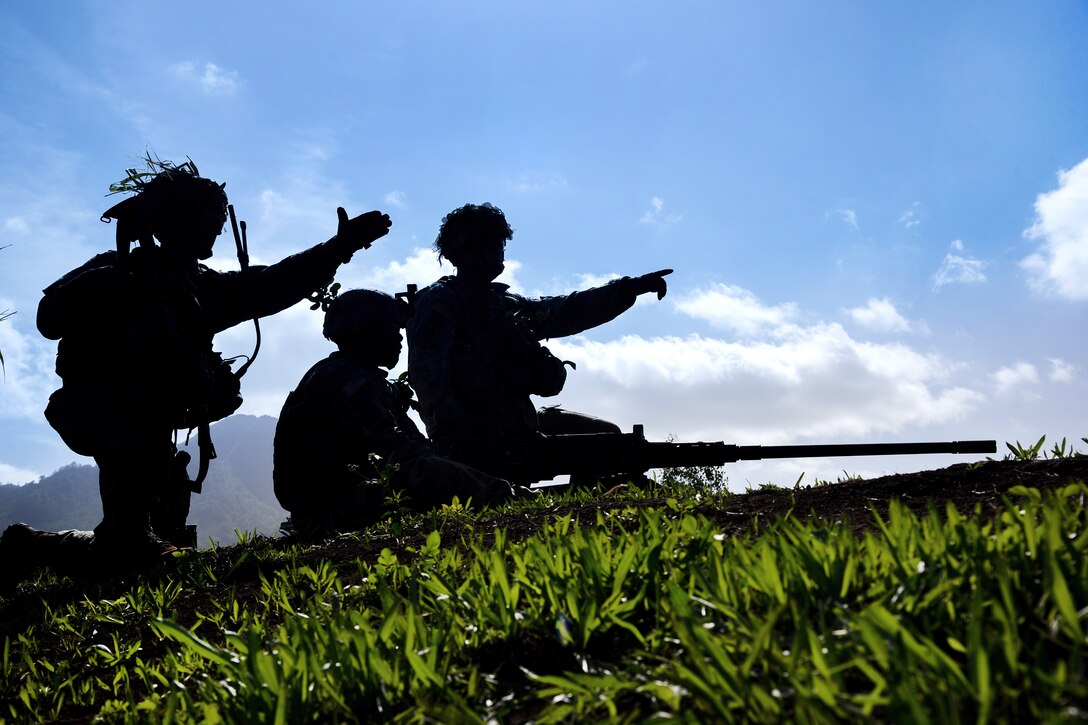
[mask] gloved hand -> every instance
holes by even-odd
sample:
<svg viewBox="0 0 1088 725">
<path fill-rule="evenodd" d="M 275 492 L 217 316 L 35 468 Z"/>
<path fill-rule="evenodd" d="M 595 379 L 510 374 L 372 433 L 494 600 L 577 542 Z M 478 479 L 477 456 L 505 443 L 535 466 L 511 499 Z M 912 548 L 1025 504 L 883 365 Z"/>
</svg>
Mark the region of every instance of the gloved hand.
<svg viewBox="0 0 1088 725">
<path fill-rule="evenodd" d="M 642 275 L 631 279 L 630 283 L 636 296 L 647 293 L 656 293 L 658 300 L 662 299 L 666 295 L 667 287 L 664 277 L 672 273 L 673 269 L 666 269 Z"/>
<path fill-rule="evenodd" d="M 353 253 L 361 249 L 369 248 L 374 241 L 387 234 L 391 226 L 391 221 L 388 215 L 376 210 L 367 212 L 353 218 L 349 218 L 344 208 L 338 206 L 337 210 L 338 220 L 338 228 L 335 242 L 344 254 L 344 262 L 349 261 Z"/>
</svg>

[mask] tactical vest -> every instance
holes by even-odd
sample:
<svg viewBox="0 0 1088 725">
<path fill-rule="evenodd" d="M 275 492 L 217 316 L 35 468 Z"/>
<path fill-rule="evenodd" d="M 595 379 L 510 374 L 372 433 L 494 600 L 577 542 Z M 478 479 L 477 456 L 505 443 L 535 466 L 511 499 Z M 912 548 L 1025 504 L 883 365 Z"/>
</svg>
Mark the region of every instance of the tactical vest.
<svg viewBox="0 0 1088 725">
<path fill-rule="evenodd" d="M 240 383 L 223 357 L 212 350 L 212 334 L 204 322 L 196 285 L 190 274 L 167 266 L 158 247 L 142 247 L 134 250 L 123 265 L 118 265 L 116 251 L 98 255 L 48 287 L 39 306 L 38 327 L 44 336 L 59 340 L 56 369 L 64 385 L 52 395 L 45 415 L 70 448 L 83 455 L 94 455 L 103 441 L 104 431 L 116 417 L 157 420 L 176 429 L 192 429 L 230 415 L 241 405 Z"/>
<path fill-rule="evenodd" d="M 507 294 L 505 285 L 493 285 L 481 298 L 468 294 L 461 282 L 454 277 L 447 277 L 440 280 L 456 293 L 458 301 L 454 323 L 456 333 L 451 363 L 453 385 L 463 405 L 491 408 L 486 413 L 506 420 L 502 427 L 513 425 L 517 429 L 536 430 L 536 410 L 529 399 L 529 395 L 556 396 L 565 385 L 566 371 L 563 363 L 536 339 L 531 320 L 525 317 L 516 299 Z"/>
</svg>

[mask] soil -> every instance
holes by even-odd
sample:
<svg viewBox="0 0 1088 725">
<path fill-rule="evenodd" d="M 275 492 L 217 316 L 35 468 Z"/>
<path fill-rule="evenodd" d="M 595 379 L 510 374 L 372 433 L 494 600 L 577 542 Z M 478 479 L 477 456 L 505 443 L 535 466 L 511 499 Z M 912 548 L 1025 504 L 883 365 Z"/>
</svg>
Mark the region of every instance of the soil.
<svg viewBox="0 0 1088 725">
<path fill-rule="evenodd" d="M 697 512 L 716 522 L 726 534 L 742 535 L 769 524 L 786 513 L 804 519 L 812 517 L 845 522 L 859 532 L 874 527 L 873 508 L 884 517 L 890 500 L 896 499 L 916 514 L 925 514 L 932 505 L 943 511 L 948 502 L 964 515 L 977 511 L 986 519 L 1001 508 L 1010 488 L 1020 486 L 1049 491 L 1078 481 L 1088 483 L 1088 455 L 1069 458 L 1026 461 L 989 461 L 959 464 L 940 469 L 798 488 L 768 487 L 734 495 L 697 508 Z M 583 522 L 594 522 L 598 511 L 635 505 L 647 507 L 664 506 L 666 499 L 649 490 L 644 498 L 633 500 L 628 496 L 611 498 L 606 494 L 599 499 L 579 504 L 563 504 L 529 513 L 499 514 L 485 519 L 489 529 L 503 528 L 512 542 L 533 535 L 542 521 L 566 513 Z M 371 562 L 387 547 L 403 562 L 412 559 L 411 549 L 419 549 L 426 532 L 406 532 L 402 536 L 375 538 L 366 541 L 344 538 L 313 548 L 306 558 L 329 559 L 337 566 L 360 558 Z"/>
<path fill-rule="evenodd" d="M 1017 486 L 1048 490 L 1088 480 L 1088 455 L 1070 458 L 1027 461 L 994 461 L 953 465 L 948 468 L 799 488 L 768 487 L 723 497 L 708 497 L 695 511 L 716 523 L 725 534 L 742 536 L 763 529 L 785 513 L 803 519 L 812 517 L 845 523 L 860 533 L 875 527 L 874 510 L 885 516 L 889 500 L 896 499 L 916 513 L 923 514 L 934 505 L 941 511 L 949 501 L 964 515 L 977 511 L 984 519 L 1001 509 L 1010 489 Z M 370 533 L 360 536 L 346 536 L 306 549 L 298 558 L 300 563 L 315 565 L 328 561 L 347 584 L 360 574 L 356 561 L 374 562 L 387 547 L 404 563 L 412 561 L 431 529 L 417 519 L 395 534 Z M 504 529 L 509 542 L 533 536 L 543 521 L 568 514 L 585 525 L 593 525 L 600 510 L 633 507 L 662 507 L 667 505 L 665 496 L 651 488 L 635 496 L 606 494 L 577 503 L 559 502 L 554 506 L 515 513 L 486 514 L 475 522 L 475 530 L 487 539 L 495 530 Z M 17 633 L 35 619 L 45 600 L 56 606 L 70 600 L 120 597 L 132 581 L 126 575 L 101 581 L 76 578 L 45 587 L 9 592 L 0 601 L 0 635 Z M 232 586 L 239 598 L 260 597 L 262 575 L 267 576 L 286 562 L 279 558 L 249 557 L 239 545 L 214 552 L 196 552 L 215 573 L 220 584 L 216 591 L 188 590 L 177 603 L 180 621 L 189 625 L 206 598 L 218 596 L 221 586 Z M 169 578 L 171 567 L 164 565 L 153 574 Z"/>
</svg>

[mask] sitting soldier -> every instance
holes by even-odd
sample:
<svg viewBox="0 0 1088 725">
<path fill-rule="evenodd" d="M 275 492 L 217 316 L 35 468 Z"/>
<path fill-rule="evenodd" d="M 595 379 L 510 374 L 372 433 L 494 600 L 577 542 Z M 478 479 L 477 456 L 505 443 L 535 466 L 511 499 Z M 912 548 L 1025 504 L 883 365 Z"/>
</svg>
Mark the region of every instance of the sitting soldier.
<svg viewBox="0 0 1088 725">
<path fill-rule="evenodd" d="M 457 274 L 444 277 L 419 292 L 415 313 L 408 325 L 410 380 L 419 397 L 420 415 L 439 452 L 497 475 L 504 475 L 503 454 L 537 436 L 579 433 L 620 433 L 615 423 L 553 406 L 537 409 L 530 396 L 552 397 L 560 393 L 566 381 L 566 364 L 551 353 L 540 341 L 576 334 L 606 323 L 633 306 L 638 296 L 652 292 L 659 299 L 665 296 L 667 269 L 631 278 L 626 276 L 599 287 L 560 296 L 531 299 L 512 293 L 506 285 L 494 281 L 505 269 L 505 245 L 514 233 L 501 210 L 488 204 L 467 204 L 449 213 L 443 220 L 434 248 L 455 266 Z M 591 474 L 578 483 L 595 483 Z"/>
<path fill-rule="evenodd" d="M 402 340 L 401 329 L 409 315 L 408 304 L 380 291 L 352 290 L 339 295 L 328 307 L 322 333 L 340 349 L 311 367 L 286 400 L 277 425 L 274 447 L 274 483 L 277 500 L 291 513 L 290 528 L 303 539 L 312 539 L 365 527 L 379 521 L 394 497 L 405 496 L 400 503 L 416 510 L 426 510 L 457 498 L 483 505 L 496 505 L 509 499 L 515 492 L 509 483 L 436 455 L 431 445 L 407 415 L 412 393 L 406 384 L 388 381 L 388 370 L 399 362 Z"/>
</svg>

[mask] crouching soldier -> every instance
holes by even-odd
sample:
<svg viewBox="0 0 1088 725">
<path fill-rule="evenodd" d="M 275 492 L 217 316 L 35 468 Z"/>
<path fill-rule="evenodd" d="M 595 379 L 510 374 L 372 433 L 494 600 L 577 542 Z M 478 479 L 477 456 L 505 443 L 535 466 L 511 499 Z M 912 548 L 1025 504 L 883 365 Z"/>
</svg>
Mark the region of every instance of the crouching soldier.
<svg viewBox="0 0 1088 725">
<path fill-rule="evenodd" d="M 311 539 L 365 527 L 379 521 L 394 497 L 413 510 L 426 510 L 457 498 L 480 505 L 496 505 L 516 494 L 510 483 L 438 456 L 407 414 L 412 392 L 404 384 L 388 380 L 388 369 L 398 364 L 403 340 L 401 330 L 409 314 L 408 304 L 380 291 L 350 290 L 333 300 L 326 313 L 322 333 L 339 349 L 313 366 L 289 395 L 278 420 L 274 445 L 274 483 L 276 496 L 283 507 L 291 513 L 291 528 L 299 537 Z"/>
</svg>

